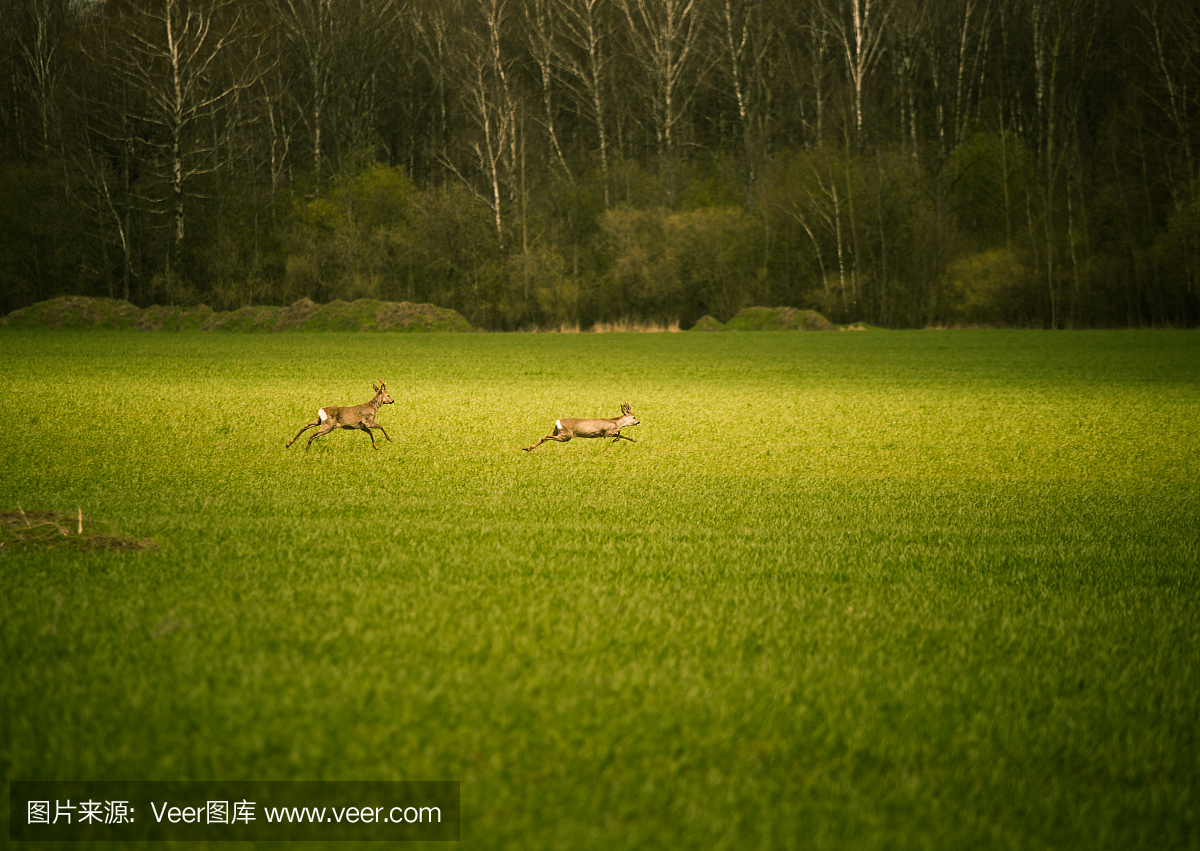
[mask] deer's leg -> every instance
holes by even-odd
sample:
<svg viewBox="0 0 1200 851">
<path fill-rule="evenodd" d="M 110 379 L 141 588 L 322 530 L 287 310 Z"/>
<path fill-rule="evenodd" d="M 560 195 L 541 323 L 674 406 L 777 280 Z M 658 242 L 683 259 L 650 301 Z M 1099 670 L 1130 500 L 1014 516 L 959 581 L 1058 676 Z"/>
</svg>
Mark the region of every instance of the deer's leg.
<svg viewBox="0 0 1200 851">
<path fill-rule="evenodd" d="M 567 442 L 573 437 L 573 433 L 569 431 L 564 431 L 560 433 L 556 430 L 555 434 L 549 434 L 540 439 L 538 442 L 528 447 L 523 447 L 524 451 L 530 451 L 539 446 L 547 440 L 551 440 L 559 442 Z"/>
<path fill-rule="evenodd" d="M 626 436 L 618 432 L 613 436 L 613 443 L 616 443 L 619 439 L 623 439 L 627 440 L 631 442 L 636 442 L 633 437 Z"/>
<path fill-rule="evenodd" d="M 303 433 L 309 429 L 318 426 L 321 420 L 317 419 L 305 426 L 297 433 L 295 437 L 286 444 L 284 448 L 289 448 Z"/>
<path fill-rule="evenodd" d="M 367 424 L 361 423 L 358 427 L 358 429 L 363 431 L 368 434 L 371 440 L 373 448 L 378 451 L 378 447 L 375 442 L 370 428 Z"/>
<path fill-rule="evenodd" d="M 386 431 L 382 425 L 376 424 L 371 424 L 370 428 L 374 429 L 378 429 L 382 432 L 384 437 L 389 441 L 387 442 L 392 442 Z"/>
<path fill-rule="evenodd" d="M 336 427 L 332 418 L 331 418 L 316 432 L 310 437 L 306 445 L 306 453 L 315 438 L 327 434 Z"/>
</svg>

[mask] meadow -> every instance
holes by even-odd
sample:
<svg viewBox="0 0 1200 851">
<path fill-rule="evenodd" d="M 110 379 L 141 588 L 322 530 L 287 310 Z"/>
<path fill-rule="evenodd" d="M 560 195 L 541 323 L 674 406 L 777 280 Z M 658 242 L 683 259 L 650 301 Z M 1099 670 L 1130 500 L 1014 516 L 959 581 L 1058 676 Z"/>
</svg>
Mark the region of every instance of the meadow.
<svg viewBox="0 0 1200 851">
<path fill-rule="evenodd" d="M 238 780 L 461 780 L 463 847 L 486 849 L 885 849 L 1200 848 L 1200 332 L 871 331 L 862 333 L 588 334 L 232 334 L 6 330 L 0 333 L 0 511 L 44 509 L 101 520 L 160 547 L 148 552 L 0 551 L 0 773 L 11 779 Z M 381 378 L 396 401 L 377 415 L 393 442 L 345 431 L 283 449 L 320 405 L 364 403 Z M 641 421 L 628 443 L 576 439 L 521 452 L 563 416 L 615 416 L 626 401 Z"/>
</svg>

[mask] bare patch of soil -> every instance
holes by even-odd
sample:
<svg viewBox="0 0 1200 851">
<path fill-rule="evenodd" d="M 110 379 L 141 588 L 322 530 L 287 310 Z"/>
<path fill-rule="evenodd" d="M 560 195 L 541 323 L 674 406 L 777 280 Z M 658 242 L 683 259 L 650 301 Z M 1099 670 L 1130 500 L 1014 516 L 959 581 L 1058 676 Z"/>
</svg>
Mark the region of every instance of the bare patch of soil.
<svg viewBox="0 0 1200 851">
<path fill-rule="evenodd" d="M 75 517 L 44 510 L 25 510 L 18 506 L 18 510 L 0 512 L 0 553 L 54 550 L 89 551 L 152 551 L 159 548 L 152 538 L 138 539 L 112 529 L 107 524 L 84 517 L 80 511 Z"/>
</svg>

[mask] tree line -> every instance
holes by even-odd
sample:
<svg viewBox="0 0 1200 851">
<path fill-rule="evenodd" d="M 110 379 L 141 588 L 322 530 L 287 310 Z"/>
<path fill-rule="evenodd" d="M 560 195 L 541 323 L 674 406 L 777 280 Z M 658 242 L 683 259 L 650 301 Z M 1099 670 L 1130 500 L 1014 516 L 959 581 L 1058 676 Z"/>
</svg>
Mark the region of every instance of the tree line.
<svg viewBox="0 0 1200 851">
<path fill-rule="evenodd" d="M 819 309 L 832 319 L 899 327 L 995 323 L 1026 327 L 1195 326 L 1200 320 L 1200 9 L 1185 0 L 391 0 L 23 0 L 6 8 L 0 40 L 0 312 L 66 293 L 124 298 L 140 305 L 206 303 L 215 308 L 365 298 L 438 303 L 491 330 L 633 320 L 691 322 L 707 313 L 723 321 L 752 303 Z"/>
</svg>

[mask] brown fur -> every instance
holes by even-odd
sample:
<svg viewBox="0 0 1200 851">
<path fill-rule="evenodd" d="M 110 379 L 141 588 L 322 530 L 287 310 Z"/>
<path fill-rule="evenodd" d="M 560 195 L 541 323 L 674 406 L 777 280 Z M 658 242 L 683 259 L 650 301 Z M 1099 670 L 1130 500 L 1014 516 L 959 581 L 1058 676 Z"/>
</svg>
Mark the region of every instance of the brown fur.
<svg viewBox="0 0 1200 851">
<path fill-rule="evenodd" d="M 523 447 L 524 451 L 530 451 L 548 440 L 568 443 L 573 437 L 590 438 L 601 438 L 612 437 L 614 443 L 621 439 L 636 442 L 633 438 L 621 434 L 620 430 L 625 427 L 638 425 L 639 421 L 632 413 L 629 404 L 625 403 L 621 406 L 622 416 L 614 419 L 600 418 L 585 419 L 569 418 L 557 420 L 553 433 L 547 435 L 531 446 Z"/>
<path fill-rule="evenodd" d="M 306 446 L 306 452 L 316 437 L 324 435 L 336 428 L 360 430 L 366 432 L 371 439 L 373 448 L 378 450 L 371 429 L 379 429 L 390 443 L 391 439 L 381 425 L 375 423 L 375 416 L 382 405 L 395 403 L 387 392 L 385 382 L 381 381 L 378 386 L 373 386 L 376 392 L 375 398 L 366 403 L 355 406 L 325 406 L 319 409 L 318 417 L 303 427 L 292 440 L 287 443 L 285 448 L 289 447 L 308 429 L 319 427 L 319 430 L 310 437 Z M 320 415 L 321 411 L 326 415 L 323 421 Z"/>
</svg>

